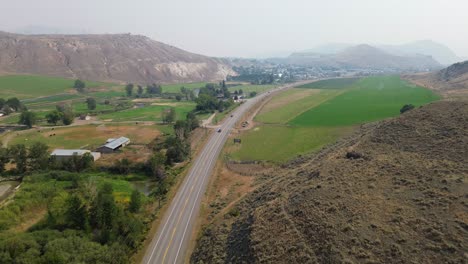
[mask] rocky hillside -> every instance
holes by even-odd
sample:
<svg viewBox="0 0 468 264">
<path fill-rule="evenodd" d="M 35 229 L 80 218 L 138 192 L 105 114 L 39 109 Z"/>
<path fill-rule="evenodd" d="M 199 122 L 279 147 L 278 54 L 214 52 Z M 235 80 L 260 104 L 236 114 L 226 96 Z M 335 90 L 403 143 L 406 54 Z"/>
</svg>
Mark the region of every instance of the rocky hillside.
<svg viewBox="0 0 468 264">
<path fill-rule="evenodd" d="M 230 67 L 221 60 L 191 53 L 166 44 L 155 41 L 143 36 L 126 34 L 104 35 L 22 35 L 0 32 L 0 73 L 5 74 L 9 73 L 32 74 L 68 77 L 99 81 L 111 81 L 145 83 L 191 82 L 215 80 L 220 80 L 233 73 Z"/>
<path fill-rule="evenodd" d="M 321 54 L 310 52 L 294 53 L 286 59 L 275 59 L 278 62 L 301 65 L 323 67 L 371 69 L 375 70 L 394 71 L 422 71 L 440 69 L 442 66 L 430 56 L 418 55 L 399 56 L 388 53 L 382 50 L 366 44 L 354 46 L 345 49 L 335 54 Z"/>
<path fill-rule="evenodd" d="M 256 190 L 244 198 L 225 215 L 221 216 L 205 229 L 191 258 L 191 263 L 466 263 L 468 243 L 468 103 L 442 101 L 412 110 L 394 119 L 363 126 L 359 132 L 314 155 L 291 162 L 278 172 L 265 175 Z"/>
<path fill-rule="evenodd" d="M 407 79 L 416 83 L 427 87 L 437 91 L 449 97 L 455 96 L 460 97 L 460 96 L 465 97 L 468 95 L 468 61 L 457 63 L 442 70 L 427 74 L 423 74 L 415 75 L 403 76 Z"/>
</svg>

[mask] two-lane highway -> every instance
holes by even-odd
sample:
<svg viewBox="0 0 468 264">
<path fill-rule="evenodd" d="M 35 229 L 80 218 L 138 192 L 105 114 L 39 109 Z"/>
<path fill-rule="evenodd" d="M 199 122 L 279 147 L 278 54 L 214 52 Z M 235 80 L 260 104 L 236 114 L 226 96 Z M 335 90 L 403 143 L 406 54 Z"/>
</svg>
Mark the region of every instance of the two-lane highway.
<svg viewBox="0 0 468 264">
<path fill-rule="evenodd" d="M 285 86 L 266 92 L 248 100 L 232 112 L 232 117 L 227 117 L 225 122 L 220 126 L 221 132 L 213 131 L 199 156 L 195 160 L 187 175 L 165 214 L 156 234 L 147 251 L 142 263 L 148 264 L 183 263 L 186 256 L 187 250 L 196 220 L 199 213 L 201 201 L 206 189 L 208 183 L 208 179 L 212 173 L 218 157 L 229 135 L 230 131 L 245 113 L 254 105 L 266 97 L 269 96 L 277 91 L 297 85 L 297 84 Z"/>
</svg>

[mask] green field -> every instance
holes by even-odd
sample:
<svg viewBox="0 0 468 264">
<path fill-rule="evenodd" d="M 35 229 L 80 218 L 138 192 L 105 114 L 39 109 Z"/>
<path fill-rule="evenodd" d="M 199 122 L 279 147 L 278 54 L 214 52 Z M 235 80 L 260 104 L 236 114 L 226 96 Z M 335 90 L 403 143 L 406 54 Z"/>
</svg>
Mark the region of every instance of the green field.
<svg viewBox="0 0 468 264">
<path fill-rule="evenodd" d="M 283 162 L 297 155 L 309 153 L 312 150 L 318 149 L 329 143 L 333 142 L 342 134 L 351 130 L 348 128 L 343 128 L 340 130 L 333 128 L 317 128 L 295 127 L 268 125 L 262 125 L 246 133 L 241 137 L 242 141 L 242 145 L 237 150 L 235 145 L 234 150 L 230 156 L 236 160 L 258 160 L 279 162 Z M 228 143 L 232 145 L 234 143 Z"/>
<path fill-rule="evenodd" d="M 98 117 L 102 120 L 123 121 L 162 121 L 162 115 L 163 111 L 171 107 L 175 107 L 176 113 L 176 119 L 184 119 L 188 112 L 192 111 L 195 107 L 195 103 L 191 102 L 182 102 L 174 104 L 176 106 L 157 105 L 153 105 L 141 108 L 137 108 L 120 111 L 101 115 Z"/>
<path fill-rule="evenodd" d="M 255 120 L 263 123 L 274 124 L 282 124 L 287 123 L 290 119 L 295 117 L 299 115 L 305 111 L 326 101 L 336 96 L 342 92 L 338 90 L 320 90 L 319 92 L 300 98 L 290 101 L 282 107 L 275 108 L 268 111 L 263 111 L 258 114 L 255 118 Z M 292 97 L 298 94 L 303 94 L 301 89 L 294 88 L 279 95 L 274 97 L 271 102 L 272 104 L 276 103 L 280 103 L 284 100 L 288 100 L 288 97 Z"/>
<path fill-rule="evenodd" d="M 22 99 L 34 98 L 65 93 L 72 91 L 74 82 L 74 80 L 70 79 L 50 77 L 41 76 L 19 75 L 10 75 L 8 76 L 0 76 L 0 98 L 6 98 L 15 97 Z M 92 87 L 107 86 L 107 84 L 96 82 L 86 82 L 87 87 Z"/>
<path fill-rule="evenodd" d="M 405 104 L 422 105 L 439 99 L 438 95 L 429 90 L 409 84 L 396 76 L 385 76 L 381 77 L 371 77 L 356 81 L 348 81 L 347 87 L 344 79 L 323 81 L 314 83 L 314 87 L 292 89 L 277 95 L 265 105 L 255 119 L 259 123 L 256 128 L 247 131 L 241 134 L 242 144 L 238 145 L 230 144 L 230 156 L 236 160 L 263 160 L 275 162 L 283 162 L 298 155 L 315 151 L 325 145 L 333 142 L 353 130 L 356 125 L 399 115 L 400 108 Z M 306 90 L 312 91 L 307 94 Z"/>
<path fill-rule="evenodd" d="M 296 88 L 320 89 L 339 89 L 348 88 L 359 80 L 358 78 L 339 78 L 341 79 L 337 79 L 323 80 L 310 83 L 299 86 Z"/>
<path fill-rule="evenodd" d="M 340 126 L 353 125 L 382 119 L 398 115 L 401 107 L 405 104 L 411 104 L 418 106 L 440 99 L 440 97 L 431 91 L 424 88 L 411 85 L 395 76 L 388 77 L 372 77 L 361 80 L 352 85 L 347 91 L 322 104 L 303 113 L 289 122 L 290 125 L 299 126 Z"/>
</svg>

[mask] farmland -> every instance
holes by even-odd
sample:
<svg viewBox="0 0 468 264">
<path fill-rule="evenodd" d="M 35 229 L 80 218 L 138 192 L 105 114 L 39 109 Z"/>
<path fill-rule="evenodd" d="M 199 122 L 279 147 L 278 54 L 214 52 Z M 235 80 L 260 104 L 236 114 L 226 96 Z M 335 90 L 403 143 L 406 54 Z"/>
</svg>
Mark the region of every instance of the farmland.
<svg viewBox="0 0 468 264">
<path fill-rule="evenodd" d="M 77 149 L 82 148 L 93 149 L 105 143 L 108 138 L 124 136 L 129 137 L 134 144 L 147 144 L 160 134 L 158 127 L 152 126 L 140 126 L 118 125 L 91 125 L 87 126 L 71 127 L 39 130 L 41 131 L 32 130 L 26 131 L 17 135 L 9 144 L 24 144 L 28 146 L 36 142 L 42 142 L 48 145 L 52 149 L 58 148 Z"/>
<path fill-rule="evenodd" d="M 176 114 L 176 118 L 182 119 L 186 116 L 188 112 L 192 111 L 195 107 L 195 103 L 189 102 L 181 102 L 179 103 L 174 103 L 166 105 L 162 104 L 152 105 L 145 107 L 140 108 L 136 108 L 115 112 L 107 114 L 100 115 L 100 120 L 119 121 L 151 121 L 158 122 L 162 121 L 162 112 L 172 107 L 175 108 Z"/>
<path fill-rule="evenodd" d="M 16 97 L 20 99 L 27 99 L 73 92 L 73 86 L 74 80 L 61 78 L 39 76 L 17 75 L 12 75 L 8 76 L 0 76 L 0 98 Z M 109 84 L 94 82 L 87 82 L 87 87 L 92 87 L 109 86 Z"/>
<path fill-rule="evenodd" d="M 256 117 L 257 127 L 251 130 L 243 132 L 241 136 L 242 144 L 230 147 L 231 157 L 236 160 L 264 160 L 276 162 L 283 162 L 297 155 L 306 153 L 316 150 L 329 143 L 333 142 L 338 138 L 351 132 L 355 126 L 363 123 L 375 121 L 399 115 L 399 110 L 404 104 L 423 105 L 439 99 L 439 96 L 424 88 L 411 85 L 395 76 L 386 76 L 382 77 L 371 77 L 359 80 L 353 79 L 342 79 L 321 81 L 289 90 L 274 97 L 265 105 Z"/>
</svg>

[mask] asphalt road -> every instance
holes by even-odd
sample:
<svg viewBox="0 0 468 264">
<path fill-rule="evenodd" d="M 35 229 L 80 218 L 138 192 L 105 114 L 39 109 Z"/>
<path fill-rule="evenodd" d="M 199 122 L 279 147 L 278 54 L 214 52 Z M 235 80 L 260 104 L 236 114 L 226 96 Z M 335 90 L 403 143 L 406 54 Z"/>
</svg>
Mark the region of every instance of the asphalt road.
<svg viewBox="0 0 468 264">
<path fill-rule="evenodd" d="M 257 103 L 266 97 L 271 95 L 280 90 L 292 87 L 294 85 L 287 85 L 264 93 L 246 101 L 231 113 L 232 117 L 228 116 L 220 127 L 221 132 L 213 131 L 202 151 L 194 161 L 187 175 L 165 214 L 156 234 L 146 252 L 143 261 L 146 264 L 152 263 L 156 264 L 175 263 L 183 263 L 186 258 L 190 239 L 199 213 L 201 201 L 206 189 L 209 177 L 212 173 L 218 157 L 233 127 L 248 110 Z"/>
</svg>

